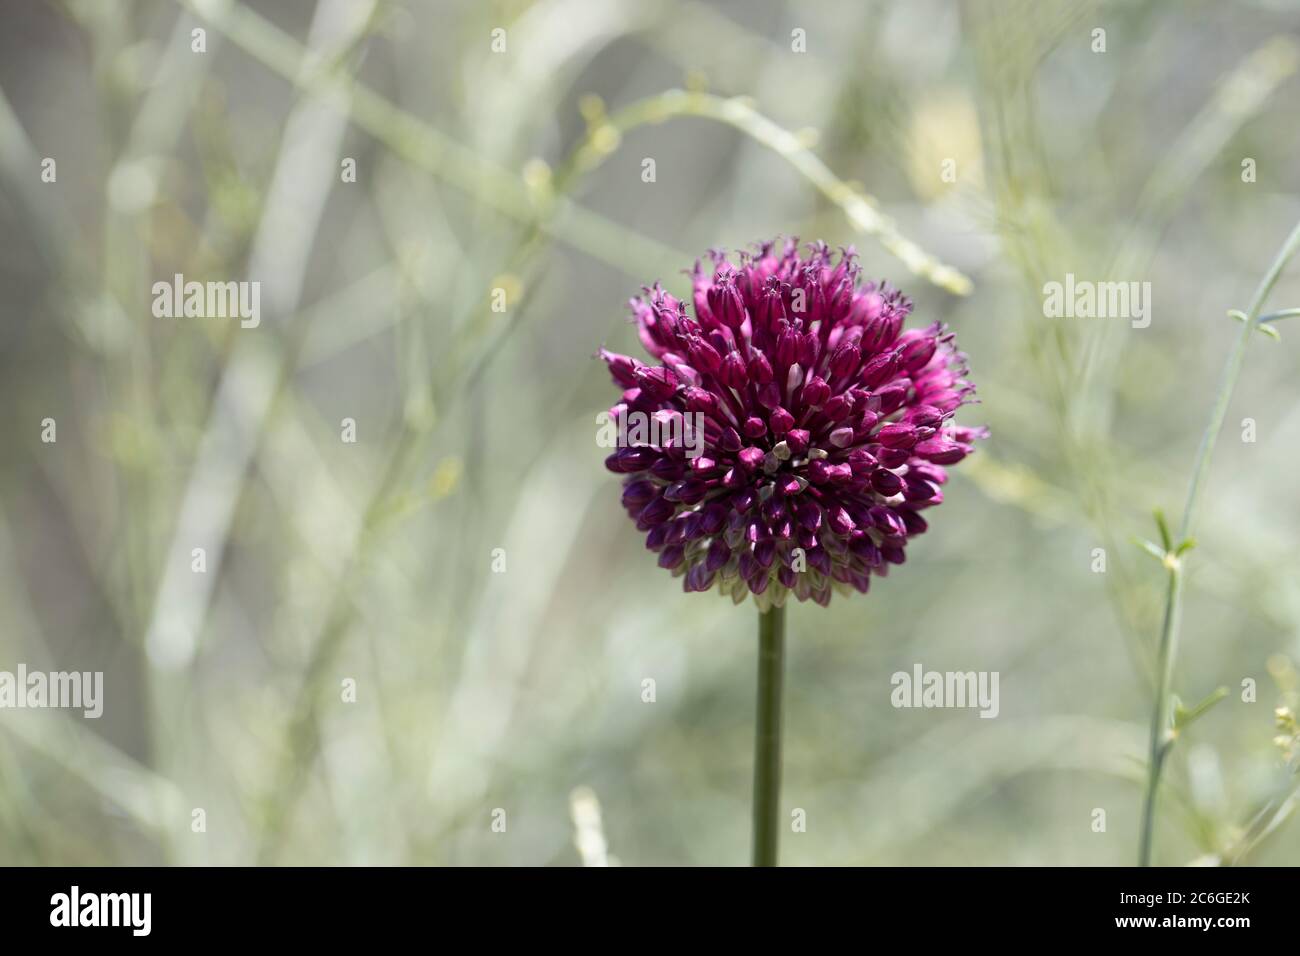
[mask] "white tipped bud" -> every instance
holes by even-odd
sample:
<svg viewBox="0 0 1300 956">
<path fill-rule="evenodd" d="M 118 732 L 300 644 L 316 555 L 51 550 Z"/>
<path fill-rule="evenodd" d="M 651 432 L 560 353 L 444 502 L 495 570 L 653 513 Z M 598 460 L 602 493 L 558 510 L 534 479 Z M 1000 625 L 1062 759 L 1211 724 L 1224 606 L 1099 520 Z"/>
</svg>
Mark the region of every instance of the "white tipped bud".
<svg viewBox="0 0 1300 956">
<path fill-rule="evenodd" d="M 787 392 L 792 393 L 802 384 L 803 378 L 803 371 L 799 364 L 796 363 L 790 366 L 787 381 Z"/>
</svg>

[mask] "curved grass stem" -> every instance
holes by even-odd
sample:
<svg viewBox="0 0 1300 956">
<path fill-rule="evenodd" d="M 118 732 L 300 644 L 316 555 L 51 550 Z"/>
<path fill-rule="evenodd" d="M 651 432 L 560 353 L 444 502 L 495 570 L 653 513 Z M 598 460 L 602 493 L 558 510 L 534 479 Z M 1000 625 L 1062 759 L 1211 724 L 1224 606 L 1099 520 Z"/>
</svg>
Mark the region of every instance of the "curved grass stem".
<svg viewBox="0 0 1300 956">
<path fill-rule="evenodd" d="M 786 129 L 758 111 L 746 97 L 726 98 L 698 91 L 676 89 L 643 99 L 606 116 L 601 105 L 592 103 L 588 108 L 589 134 L 574 155 L 572 166 L 559 169 L 556 178 L 562 181 L 575 171 L 585 172 L 600 164 L 619 147 L 623 135 L 635 128 L 683 117 L 703 118 L 731 126 L 783 158 L 830 202 L 836 204 L 859 232 L 872 237 L 915 274 L 956 295 L 968 295 L 974 286 L 967 276 L 943 262 L 900 233 L 894 221 L 878 210 L 874 199 L 838 177 L 812 150 L 807 136 Z"/>
</svg>

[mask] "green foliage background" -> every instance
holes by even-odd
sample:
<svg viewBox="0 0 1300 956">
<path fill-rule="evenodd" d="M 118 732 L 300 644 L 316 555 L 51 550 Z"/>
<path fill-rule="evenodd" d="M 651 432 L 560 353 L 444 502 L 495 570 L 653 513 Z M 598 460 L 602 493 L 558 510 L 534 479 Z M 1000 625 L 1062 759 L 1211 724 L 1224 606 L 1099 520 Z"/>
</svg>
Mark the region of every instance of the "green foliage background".
<svg viewBox="0 0 1300 956">
<path fill-rule="evenodd" d="M 1224 313 L 1241 307 L 1300 212 L 1300 6 L 1292 2 L 1078 3 L 1061 0 L 847 0 L 821 3 L 660 0 L 205 2 L 68 2 L 6 6 L 0 55 L 0 668 L 104 670 L 107 704 L 99 722 L 60 712 L 0 711 L 0 863 L 576 864 L 570 794 L 585 786 L 598 798 L 610 852 L 625 864 L 735 864 L 747 858 L 756 612 L 679 590 L 626 522 L 594 426 L 615 395 L 595 350 L 639 351 L 624 303 L 655 278 L 682 292 L 682 271 L 707 250 L 780 234 L 858 246 L 867 276 L 887 276 L 914 296 L 917 321 L 946 320 L 958 333 L 984 401 L 964 416 L 994 433 L 961 469 L 908 563 L 864 598 L 790 610 L 784 805 L 807 811 L 807 832 L 785 835 L 782 859 L 793 864 L 1126 864 L 1134 862 L 1163 577 L 1131 537 L 1154 537 L 1151 509 L 1177 510 L 1235 325 Z M 1175 689 L 1190 703 L 1225 685 L 1230 695 L 1186 733 L 1167 771 L 1157 859 L 1295 863 L 1300 827 L 1243 845 L 1243 824 L 1293 790 L 1274 742 L 1273 708 L 1295 692 L 1299 639 L 1300 348 L 1283 322 L 1281 342 L 1253 342 L 1210 478 L 1190 578 Z M 1001 714 L 891 708 L 889 675 L 919 661 L 928 669 L 1000 671 Z M 150 286 L 173 276 L 261 281 L 263 324 L 152 317 Z M 1041 288 L 1066 276 L 1152 282 L 1152 324 L 1043 318 Z M 1300 305 L 1296 270 L 1278 283 L 1274 307 Z M 190 572 L 193 547 L 207 549 L 207 574 Z M 57 159 L 57 183 L 40 181 L 41 158 Z M 356 419 L 358 443 L 340 442 L 341 419 Z M 357 182 L 340 182 L 342 158 L 356 159 Z M 45 417 L 57 420 L 57 443 L 40 442 Z M 1240 441 L 1242 419 L 1255 419 L 1258 441 Z"/>
</svg>

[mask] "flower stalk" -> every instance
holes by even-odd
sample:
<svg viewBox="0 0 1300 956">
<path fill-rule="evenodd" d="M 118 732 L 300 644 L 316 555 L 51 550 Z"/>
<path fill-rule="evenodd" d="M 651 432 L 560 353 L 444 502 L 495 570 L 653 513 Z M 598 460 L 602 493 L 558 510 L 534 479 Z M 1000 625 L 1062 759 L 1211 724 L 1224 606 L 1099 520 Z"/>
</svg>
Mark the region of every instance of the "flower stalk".
<svg viewBox="0 0 1300 956">
<path fill-rule="evenodd" d="M 1183 590 L 1184 562 L 1183 553 L 1190 548 L 1201 490 L 1209 471 L 1212 455 L 1243 365 L 1247 345 L 1264 320 L 1289 316 L 1294 309 L 1264 316 L 1260 313 L 1287 262 L 1300 250 L 1300 223 L 1296 224 L 1255 290 L 1234 347 L 1227 360 L 1209 422 L 1200 443 L 1177 536 L 1171 540 L 1161 521 L 1161 531 L 1165 552 L 1163 560 L 1168 573 L 1165 605 L 1157 661 L 1157 688 L 1150 729 L 1148 766 L 1138 864 L 1149 867 L 1152 857 L 1159 785 L 1165 760 L 1176 738 L 1178 726 L 1171 700 L 1172 675 L 1175 662 Z"/>
<path fill-rule="evenodd" d="M 784 658 L 785 611 L 783 606 L 760 612 L 759 627 L 753 801 L 753 850 L 752 861 L 754 866 L 776 866 L 778 856 L 781 765 L 782 702 Z"/>
</svg>

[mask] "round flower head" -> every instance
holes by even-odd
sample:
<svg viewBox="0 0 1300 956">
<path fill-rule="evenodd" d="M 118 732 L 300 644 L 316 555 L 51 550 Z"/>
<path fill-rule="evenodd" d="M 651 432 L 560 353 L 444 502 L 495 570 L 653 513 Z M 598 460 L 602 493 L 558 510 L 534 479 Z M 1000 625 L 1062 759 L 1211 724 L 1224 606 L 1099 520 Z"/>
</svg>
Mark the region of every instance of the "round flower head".
<svg viewBox="0 0 1300 956">
<path fill-rule="evenodd" d="M 833 589 L 867 592 L 872 573 L 884 577 L 890 564 L 903 564 L 907 540 L 928 528 L 920 512 L 941 502 L 947 467 L 965 458 L 985 430 L 955 427 L 952 415 L 974 395 L 963 359 L 943 325 L 902 330 L 912 302 L 884 283 L 862 283 L 852 249 L 834 255 L 824 243 L 812 244 L 805 256 L 794 240 L 739 254 L 737 265 L 714 251 L 712 268 L 694 267 L 692 319 L 685 304 L 655 285 L 630 304 L 640 338 L 655 364 L 601 350 L 622 398 L 609 412 L 620 446 L 605 462 L 610 471 L 625 475 L 622 502 L 663 567 L 683 577 L 686 591 L 720 590 L 738 603 L 752 593 L 762 609 L 782 605 L 788 593 L 826 605 Z"/>
</svg>

